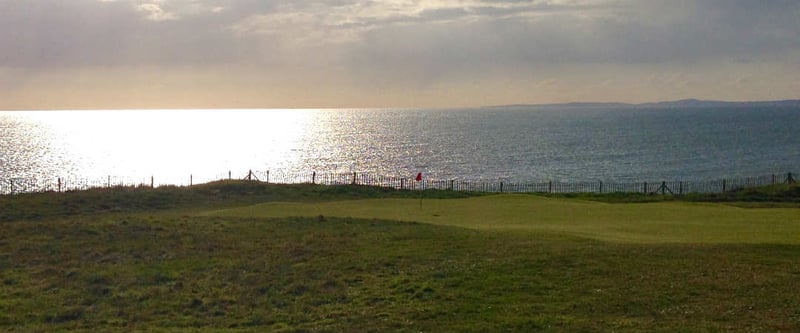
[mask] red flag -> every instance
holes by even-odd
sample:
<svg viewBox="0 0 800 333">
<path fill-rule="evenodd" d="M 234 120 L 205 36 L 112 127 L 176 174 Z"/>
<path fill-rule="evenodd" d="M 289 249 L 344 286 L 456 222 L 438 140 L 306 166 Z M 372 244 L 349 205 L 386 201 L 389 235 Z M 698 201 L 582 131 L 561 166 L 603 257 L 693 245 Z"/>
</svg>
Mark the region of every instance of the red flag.
<svg viewBox="0 0 800 333">
<path fill-rule="evenodd" d="M 418 173 L 415 179 L 417 181 L 421 181 L 422 179 L 422 173 Z"/>
</svg>

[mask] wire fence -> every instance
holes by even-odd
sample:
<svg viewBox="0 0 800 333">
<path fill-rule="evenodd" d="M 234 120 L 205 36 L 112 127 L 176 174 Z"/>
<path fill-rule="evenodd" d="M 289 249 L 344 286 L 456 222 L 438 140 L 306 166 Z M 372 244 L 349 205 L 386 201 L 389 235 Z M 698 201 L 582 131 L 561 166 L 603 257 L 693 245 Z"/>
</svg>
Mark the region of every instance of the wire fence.
<svg viewBox="0 0 800 333">
<path fill-rule="evenodd" d="M 355 184 L 416 191 L 430 189 L 474 192 L 507 193 L 637 193 L 679 195 L 690 193 L 721 193 L 761 186 L 796 183 L 795 174 L 791 173 L 766 175 L 757 177 L 734 178 L 700 181 L 615 182 L 605 182 L 601 181 L 585 182 L 534 181 L 528 182 L 486 181 L 429 179 L 424 177 L 420 182 L 413 178 L 384 176 L 366 173 L 304 173 L 273 171 L 250 171 L 236 175 L 230 171 L 213 177 L 199 179 L 189 174 L 188 184 L 155 184 L 155 177 L 134 181 L 120 177 L 109 176 L 101 178 L 58 178 L 52 179 L 24 178 L 0 178 L 0 195 L 46 192 L 59 192 L 111 187 L 154 187 L 168 185 L 183 186 L 227 179 L 238 179 L 280 184 L 291 184 L 306 183 L 333 186 Z"/>
</svg>

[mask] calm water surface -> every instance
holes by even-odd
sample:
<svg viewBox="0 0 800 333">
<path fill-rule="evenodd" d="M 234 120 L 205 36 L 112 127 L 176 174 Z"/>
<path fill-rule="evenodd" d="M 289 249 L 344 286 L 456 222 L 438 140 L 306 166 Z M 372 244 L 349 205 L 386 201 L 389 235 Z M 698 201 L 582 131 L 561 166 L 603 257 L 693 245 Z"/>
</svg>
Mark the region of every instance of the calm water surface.
<svg viewBox="0 0 800 333">
<path fill-rule="evenodd" d="M 389 176 L 410 177 L 421 171 L 431 178 L 446 179 L 594 181 L 695 180 L 783 173 L 800 169 L 800 110 L 783 108 L 629 109 L 485 109 L 455 110 L 196 110 L 164 111 L 72 111 L 0 112 L 0 178 L 55 178 L 102 179 L 111 175 L 120 180 L 149 183 L 152 175 L 158 184 L 187 184 L 192 174 L 195 182 L 217 179 L 231 170 L 234 177 L 242 177 L 249 169 L 276 173 L 363 172 Z"/>
</svg>

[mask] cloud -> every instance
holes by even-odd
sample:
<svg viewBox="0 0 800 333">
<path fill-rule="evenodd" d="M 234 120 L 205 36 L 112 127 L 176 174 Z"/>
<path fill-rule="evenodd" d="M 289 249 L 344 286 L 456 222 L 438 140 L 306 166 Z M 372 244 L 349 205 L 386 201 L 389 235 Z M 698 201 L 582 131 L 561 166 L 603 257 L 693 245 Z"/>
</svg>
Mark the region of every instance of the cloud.
<svg viewBox="0 0 800 333">
<path fill-rule="evenodd" d="M 163 10 L 159 4 L 155 3 L 145 3 L 137 6 L 137 9 L 141 12 L 146 13 L 146 18 L 153 21 L 158 21 L 175 20 L 179 18 L 173 13 L 167 12 Z"/>
<path fill-rule="evenodd" d="M 30 70 L 47 70 L 55 68 L 138 66 L 191 66 L 197 64 L 212 64 L 225 63 L 236 60 L 237 42 L 224 28 L 232 20 L 219 5 L 199 6 L 190 1 L 179 2 L 167 1 L 140 3 L 122 0 L 101 2 L 92 0 L 54 1 L 50 0 L 34 1 L 11 0 L 0 2 L 0 49 L 4 50 L 0 56 L 0 67 L 26 68 Z"/>
<path fill-rule="evenodd" d="M 197 88 L 189 74 L 163 74 L 195 71 L 220 74 L 218 81 L 243 90 L 263 87 L 295 96 L 302 94 L 284 90 L 294 86 L 299 91 L 328 90 L 324 96 L 358 96 L 358 90 L 370 95 L 362 99 L 396 101 L 409 96 L 433 100 L 437 91 L 445 95 L 474 94 L 495 89 L 518 89 L 517 98 L 533 88 L 546 87 L 555 100 L 569 97 L 568 85 L 602 87 L 622 87 L 655 78 L 648 87 L 683 95 L 713 76 L 719 85 L 744 77 L 753 78 L 736 85 L 742 91 L 769 72 L 780 77 L 773 79 L 796 87 L 796 79 L 788 78 L 800 59 L 800 2 L 785 0 L 764 1 L 744 0 L 431 0 L 427 1 L 307 0 L 286 1 L 266 0 L 6 0 L 0 2 L 0 72 L 27 73 L 16 80 L 55 72 L 90 73 L 92 78 L 104 70 L 115 75 L 147 75 L 147 79 L 129 79 L 131 86 L 156 82 L 168 75 L 176 87 L 183 77 L 185 89 Z M 3 74 L 0 87 L 17 85 Z M 620 80 L 617 75 L 638 75 L 637 80 Z M 675 73 L 695 73 L 683 79 L 669 76 Z M 214 80 L 202 80 L 212 86 Z"/>
<path fill-rule="evenodd" d="M 310 30 L 322 38 L 305 38 L 306 43 L 340 42 L 345 41 L 353 42 L 362 41 L 365 35 L 376 30 L 408 27 L 410 28 L 443 24 L 467 24 L 483 20 L 507 20 L 517 18 L 529 18 L 541 15 L 568 12 L 583 12 L 607 10 L 616 7 L 609 5 L 599 5 L 594 2 L 544 1 L 442 1 L 413 2 L 409 1 L 344 1 L 333 4 L 305 1 L 296 1 L 279 6 L 269 13 L 255 14 L 244 19 L 233 27 L 236 32 L 243 34 L 249 33 L 294 39 L 298 36 L 307 36 Z"/>
<path fill-rule="evenodd" d="M 800 47 L 800 27 L 796 24 L 800 3 L 789 1 L 645 1 L 486 1 L 482 0 L 446 1 L 299 1 L 287 2 L 265 1 L 211 1 L 167 0 L 142 2 L 134 0 L 99 1 L 93 0 L 54 1 L 50 0 L 32 1 L 11 0 L 0 3 L 0 46 L 11 51 L 0 59 L 3 65 L 82 64 L 142 64 L 207 61 L 223 62 L 250 61 L 264 54 L 262 45 L 270 45 L 273 52 L 284 53 L 277 47 L 317 49 L 321 46 L 338 45 L 347 56 L 382 66 L 395 62 L 398 54 L 405 60 L 423 66 L 492 67 L 499 63 L 526 65 L 582 63 L 679 63 L 736 58 L 741 61 L 794 54 Z"/>
</svg>

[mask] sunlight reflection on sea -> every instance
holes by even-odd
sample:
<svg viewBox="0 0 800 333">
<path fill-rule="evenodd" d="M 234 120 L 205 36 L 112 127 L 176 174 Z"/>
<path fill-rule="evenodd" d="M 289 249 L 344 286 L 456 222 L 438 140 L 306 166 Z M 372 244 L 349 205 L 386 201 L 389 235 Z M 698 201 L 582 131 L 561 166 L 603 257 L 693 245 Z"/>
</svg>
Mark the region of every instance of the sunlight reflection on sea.
<svg viewBox="0 0 800 333">
<path fill-rule="evenodd" d="M 502 110 L 487 108 L 458 110 L 386 109 L 364 110 L 331 109 L 313 110 L 172 110 L 0 112 L 0 178 L 72 179 L 102 179 L 110 176 L 129 182 L 149 183 L 152 175 L 156 184 L 188 184 L 191 176 L 195 183 L 224 178 L 230 170 L 233 177 L 242 178 L 249 170 L 291 173 L 368 173 L 387 176 L 413 177 L 418 171 L 437 179 L 500 180 L 526 181 L 537 180 L 563 180 L 574 181 L 607 180 L 716 179 L 721 177 L 750 176 L 791 171 L 800 164 L 800 152 L 786 148 L 800 146 L 794 123 L 798 110 L 613 110 Z"/>
</svg>

